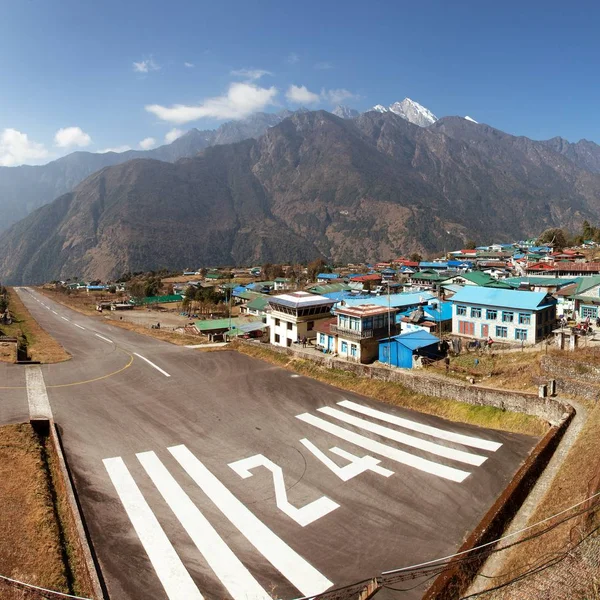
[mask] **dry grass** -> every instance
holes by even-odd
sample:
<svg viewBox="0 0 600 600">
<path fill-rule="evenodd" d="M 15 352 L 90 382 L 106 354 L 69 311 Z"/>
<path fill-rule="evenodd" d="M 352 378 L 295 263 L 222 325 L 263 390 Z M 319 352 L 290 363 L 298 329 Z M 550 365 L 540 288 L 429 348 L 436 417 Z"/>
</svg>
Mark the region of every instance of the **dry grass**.
<svg viewBox="0 0 600 600">
<path fill-rule="evenodd" d="M 534 524 L 563 510 L 599 491 L 600 475 L 600 403 L 592 409 L 579 435 L 558 471 L 549 489 L 529 519 L 528 525 Z M 600 522 L 598 508 L 585 522 L 578 519 L 570 520 L 541 536 L 518 546 L 508 556 L 502 571 L 510 580 L 511 576 L 525 570 L 545 556 L 549 556 L 554 552 L 559 552 L 578 540 L 582 534 L 592 526 L 597 526 Z"/>
<path fill-rule="evenodd" d="M 206 337 L 182 334 L 164 329 L 154 329 L 129 322 L 111 319 L 106 319 L 109 324 L 140 334 L 152 337 L 178 345 L 194 345 L 210 342 Z"/>
<path fill-rule="evenodd" d="M 9 326 L 3 325 L 2 329 L 6 336 L 18 336 L 21 332 L 26 336 L 28 343 L 28 348 L 31 359 L 43 363 L 56 363 L 65 361 L 71 358 L 68 352 L 42 328 L 31 315 L 15 291 L 9 287 L 9 306 L 13 319 L 13 324 Z M 14 362 L 14 357 L 7 356 L 6 349 L 2 348 L 0 352 L 0 360 Z"/>
<path fill-rule="evenodd" d="M 491 354 L 484 352 L 480 354 L 470 353 L 451 358 L 448 376 L 463 381 L 469 377 L 473 377 L 477 382 L 489 387 L 500 388 L 518 391 L 536 392 L 538 385 L 534 378 L 544 376 L 540 368 L 540 360 L 545 352 L 539 351 L 535 352 L 527 351 L 523 352 L 495 352 Z M 446 375 L 443 360 L 430 367 L 437 373 Z"/>
<path fill-rule="evenodd" d="M 421 395 L 412 391 L 397 383 L 362 378 L 353 373 L 336 369 L 328 369 L 309 360 L 300 359 L 280 354 L 262 346 L 254 346 L 233 342 L 230 347 L 240 352 L 310 377 L 342 389 L 354 392 L 385 402 L 420 412 L 437 416 L 457 422 L 461 422 L 494 429 L 537 436 L 543 436 L 548 428 L 547 424 L 538 418 L 520 413 L 514 413 L 490 407 L 479 406 Z"/>
<path fill-rule="evenodd" d="M 63 592 L 70 591 L 63 557 L 58 524 L 55 515 L 52 497 L 39 440 L 29 424 L 4 426 L 0 428 L 0 574 L 35 585 Z M 9 597 L 0 587 L 2 598 Z"/>
</svg>

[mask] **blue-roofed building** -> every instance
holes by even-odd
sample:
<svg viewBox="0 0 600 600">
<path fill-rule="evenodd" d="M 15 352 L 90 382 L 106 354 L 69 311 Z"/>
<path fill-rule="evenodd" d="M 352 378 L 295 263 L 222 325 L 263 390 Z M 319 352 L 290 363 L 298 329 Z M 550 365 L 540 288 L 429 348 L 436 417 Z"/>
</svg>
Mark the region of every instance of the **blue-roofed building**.
<svg viewBox="0 0 600 600">
<path fill-rule="evenodd" d="M 419 262 L 419 268 L 422 270 L 426 269 L 443 270 L 447 270 L 449 265 L 447 261 L 443 262 L 439 262 L 435 261 L 434 262 L 424 261 Z"/>
<path fill-rule="evenodd" d="M 328 283 L 334 280 L 336 280 L 340 278 L 340 277 L 339 273 L 319 273 L 316 278 L 317 283 Z"/>
<path fill-rule="evenodd" d="M 490 338 L 498 341 L 527 344 L 537 343 L 551 334 L 556 322 L 556 308 L 557 300 L 545 292 L 533 292 L 472 286 L 468 286 L 457 292 L 451 299 L 453 307 L 452 324 L 452 334 L 468 337 L 485 339 Z"/>
<path fill-rule="evenodd" d="M 417 366 L 420 358 L 425 358 L 433 360 L 440 358 L 438 347 L 439 338 L 425 331 L 413 331 L 381 340 L 379 344 L 379 361 L 394 367 L 405 368 L 409 369 Z"/>
<path fill-rule="evenodd" d="M 401 329 L 401 333 L 424 330 L 431 333 L 441 335 L 451 332 L 452 326 L 452 303 L 433 300 L 427 305 L 416 309 L 403 312 L 398 315 L 398 319 Z"/>
</svg>

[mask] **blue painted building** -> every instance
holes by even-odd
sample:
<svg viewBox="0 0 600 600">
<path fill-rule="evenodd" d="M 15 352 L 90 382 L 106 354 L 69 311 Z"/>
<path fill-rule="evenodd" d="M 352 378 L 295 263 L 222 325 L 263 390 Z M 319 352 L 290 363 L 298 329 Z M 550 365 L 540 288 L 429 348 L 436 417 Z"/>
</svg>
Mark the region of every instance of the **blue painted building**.
<svg viewBox="0 0 600 600">
<path fill-rule="evenodd" d="M 438 346 L 439 339 L 435 336 L 425 331 L 416 331 L 381 340 L 379 344 L 379 361 L 386 364 L 401 368 L 413 368 L 415 362 L 415 358 L 423 357 L 435 360 L 440 357 Z"/>
</svg>

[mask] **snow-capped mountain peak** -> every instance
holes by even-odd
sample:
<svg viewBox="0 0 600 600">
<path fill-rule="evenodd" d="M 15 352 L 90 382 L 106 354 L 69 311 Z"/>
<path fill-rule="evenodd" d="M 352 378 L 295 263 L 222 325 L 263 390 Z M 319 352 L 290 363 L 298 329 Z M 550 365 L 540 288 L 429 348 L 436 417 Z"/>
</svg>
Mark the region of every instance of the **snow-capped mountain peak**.
<svg viewBox="0 0 600 600">
<path fill-rule="evenodd" d="M 386 112 L 392 112 L 414 124 L 422 127 L 426 127 L 434 123 L 438 120 L 436 116 L 425 107 L 409 98 L 405 98 L 402 102 L 395 102 L 387 108 L 379 104 L 369 110 L 383 113 Z"/>
<path fill-rule="evenodd" d="M 477 124 L 478 122 L 469 116 L 468 115 L 463 118 L 466 118 L 464 119 Z"/>
<path fill-rule="evenodd" d="M 331 112 L 335 115 L 341 118 L 346 119 L 351 119 L 359 116 L 359 112 L 355 109 L 343 105 L 339 105 Z"/>
</svg>

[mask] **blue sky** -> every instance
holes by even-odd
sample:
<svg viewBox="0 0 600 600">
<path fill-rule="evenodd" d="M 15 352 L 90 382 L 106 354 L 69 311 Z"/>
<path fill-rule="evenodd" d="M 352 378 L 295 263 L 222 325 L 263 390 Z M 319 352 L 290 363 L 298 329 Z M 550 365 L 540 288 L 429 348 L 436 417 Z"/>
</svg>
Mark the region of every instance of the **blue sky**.
<svg viewBox="0 0 600 600">
<path fill-rule="evenodd" d="M 451 0 L 422 2 L 332 2 L 238 1 L 220 2 L 145 0 L 0 0 L 0 164 L 42 163 L 77 149 L 97 150 L 158 145 L 191 128 L 214 128 L 224 120 L 241 117 L 253 110 L 275 111 L 285 107 L 332 108 L 338 100 L 360 110 L 410 97 L 440 115 L 466 115 L 511 133 L 542 139 L 560 135 L 574 142 L 583 137 L 600 143 L 599 82 L 600 37 L 597 32 L 600 3 L 544 1 L 496 2 Z"/>
</svg>

